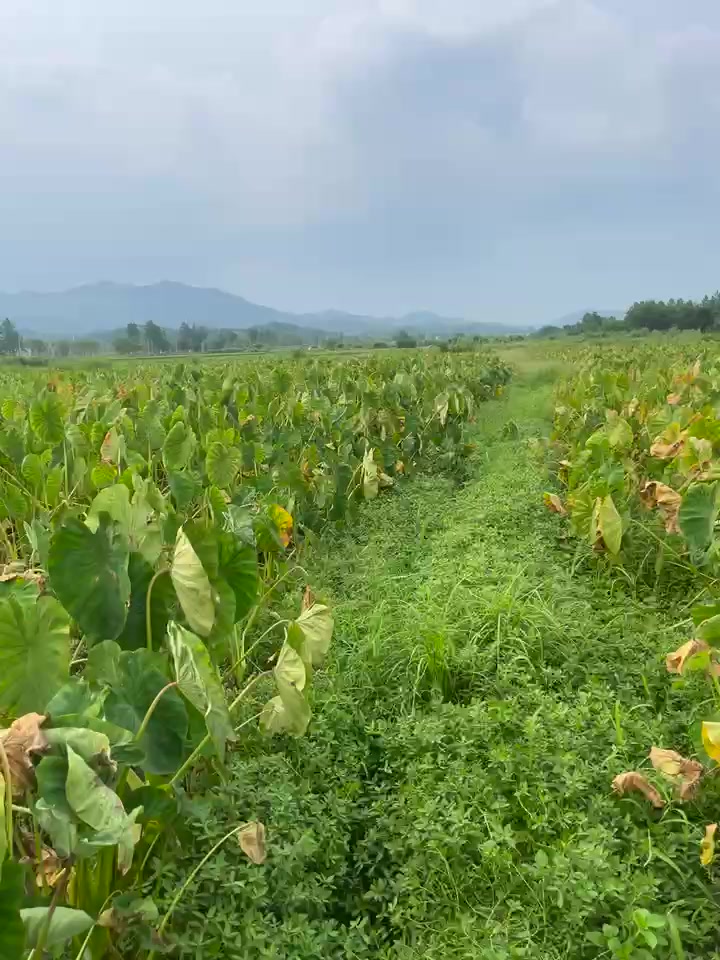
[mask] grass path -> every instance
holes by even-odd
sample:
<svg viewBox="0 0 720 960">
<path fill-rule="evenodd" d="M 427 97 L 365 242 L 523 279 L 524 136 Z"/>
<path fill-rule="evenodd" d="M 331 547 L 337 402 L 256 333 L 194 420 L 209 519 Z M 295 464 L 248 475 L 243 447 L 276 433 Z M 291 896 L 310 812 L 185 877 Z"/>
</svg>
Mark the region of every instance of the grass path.
<svg viewBox="0 0 720 960">
<path fill-rule="evenodd" d="M 632 596 L 627 586 L 590 571 L 572 574 L 572 556 L 561 546 L 559 521 L 541 505 L 545 477 L 526 440 L 547 431 L 551 386 L 538 374 L 513 387 L 506 399 L 482 407 L 470 480 L 460 486 L 443 477 L 420 477 L 365 509 L 356 528 L 325 539 L 308 560 L 312 580 L 327 596 L 337 616 L 333 659 L 317 680 L 315 714 L 310 736 L 289 746 L 257 740 L 236 761 L 230 782 L 201 805 L 206 842 L 238 818 L 258 816 L 268 824 L 272 855 L 261 872 L 231 858 L 201 884 L 186 920 L 189 942 L 209 945 L 197 957 L 388 958 L 435 960 L 551 960 L 599 957 L 718 958 L 718 884 L 698 863 L 698 842 L 718 803 L 717 792 L 698 806 L 656 814 L 643 803 L 615 798 L 609 789 L 614 774 L 643 764 L 652 743 L 689 752 L 688 729 L 694 713 L 703 709 L 700 692 L 675 690 L 664 673 L 663 654 L 685 639 L 686 626 L 656 598 Z"/>
</svg>

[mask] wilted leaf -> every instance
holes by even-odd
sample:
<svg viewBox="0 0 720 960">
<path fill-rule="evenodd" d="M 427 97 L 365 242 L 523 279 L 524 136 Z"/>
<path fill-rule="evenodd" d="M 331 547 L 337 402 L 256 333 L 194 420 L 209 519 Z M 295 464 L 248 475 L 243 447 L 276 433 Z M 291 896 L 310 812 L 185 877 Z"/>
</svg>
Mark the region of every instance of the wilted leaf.
<svg viewBox="0 0 720 960">
<path fill-rule="evenodd" d="M 715 835 L 718 826 L 717 822 L 706 825 L 704 837 L 701 842 L 700 851 L 700 861 L 703 866 L 709 866 L 714 857 L 715 851 Z"/>
<path fill-rule="evenodd" d="M 666 532 L 672 534 L 679 534 L 678 515 L 682 500 L 682 496 L 670 487 L 658 481 L 647 481 L 640 494 L 643 504 L 650 509 L 658 507 L 663 517 Z"/>
<path fill-rule="evenodd" d="M 314 605 L 315 601 L 315 597 L 313 592 L 310 586 L 306 584 L 303 594 L 301 604 L 301 611 L 305 611 Z"/>
<path fill-rule="evenodd" d="M 668 439 L 663 436 L 656 438 L 653 442 L 650 449 L 650 455 L 655 458 L 662 459 L 672 459 L 680 453 L 687 439 L 687 432 L 683 431 L 674 439 Z"/>
<path fill-rule="evenodd" d="M 680 394 L 676 393 L 672 393 L 667 396 L 666 401 L 669 405 L 673 405 L 674 406 L 678 405 L 682 402 L 682 398 Z"/>
<path fill-rule="evenodd" d="M 265 834 L 265 828 L 261 821 L 253 821 L 248 823 L 239 831 L 238 836 L 239 845 L 243 851 L 254 864 L 261 864 L 265 862 L 266 857 Z"/>
<path fill-rule="evenodd" d="M 39 862 L 32 858 L 25 858 L 20 862 L 31 865 L 35 874 L 35 880 L 36 886 L 40 889 L 47 887 L 53 888 L 58 882 L 64 874 L 65 868 L 64 863 L 53 848 L 43 847 L 41 851 L 41 857 Z"/>
<path fill-rule="evenodd" d="M 276 679 L 279 694 L 266 703 L 260 719 L 260 725 L 265 732 L 271 734 L 278 734 L 285 733 L 296 737 L 301 736 L 305 733 L 311 717 L 310 707 L 303 695 L 293 684 L 284 679 Z"/>
<path fill-rule="evenodd" d="M 641 792 L 654 807 L 658 809 L 664 807 L 664 801 L 655 787 L 651 785 L 644 775 L 636 771 L 631 771 L 620 774 L 614 778 L 612 785 L 614 791 L 620 795 L 630 792 L 635 791 Z"/>
<path fill-rule="evenodd" d="M 171 578 L 181 606 L 190 626 L 202 636 L 206 636 L 211 632 L 215 618 L 215 610 L 212 587 L 208 576 L 198 555 L 182 526 L 177 533 L 175 548 L 171 571 Z"/>
<path fill-rule="evenodd" d="M 364 455 L 362 463 L 362 483 L 363 495 L 366 500 L 373 499 L 378 496 L 379 486 L 378 467 L 374 459 L 374 449 L 368 448 Z"/>
<path fill-rule="evenodd" d="M 46 717 L 36 713 L 29 713 L 15 720 L 8 729 L 0 731 L 0 740 L 7 756 L 12 782 L 12 792 L 15 797 L 21 796 L 34 782 L 34 772 L 33 757 L 47 751 L 48 743 L 45 734 L 40 728 Z"/>
<path fill-rule="evenodd" d="M 548 492 L 543 493 L 543 501 L 545 505 L 549 510 L 562 516 L 567 516 L 567 511 L 560 497 L 556 494 Z"/>
<path fill-rule="evenodd" d="M 611 495 L 596 499 L 593 509 L 591 525 L 591 540 L 594 546 L 601 545 L 610 553 L 616 555 L 620 552 L 622 539 L 622 522 Z"/>
<path fill-rule="evenodd" d="M 702 764 L 695 760 L 688 760 L 675 751 L 652 746 L 649 756 L 653 767 L 677 785 L 679 798 L 684 801 L 692 798 L 696 791 L 704 771 Z"/>
<path fill-rule="evenodd" d="M 331 642 L 334 626 L 333 618 L 329 608 L 321 604 L 314 603 L 310 607 L 304 608 L 294 624 L 302 631 L 304 640 L 303 650 L 299 651 L 305 660 L 309 661 L 315 668 L 321 665 Z"/>
<path fill-rule="evenodd" d="M 277 504 L 273 504 L 268 509 L 269 515 L 275 525 L 282 543 L 286 547 L 290 544 L 293 532 L 293 518 L 289 512 Z"/>
<path fill-rule="evenodd" d="M 666 668 L 669 673 L 682 674 L 688 660 L 697 654 L 709 651 L 709 645 L 702 640 L 692 639 L 684 644 L 676 650 L 670 653 L 666 657 Z"/>
</svg>

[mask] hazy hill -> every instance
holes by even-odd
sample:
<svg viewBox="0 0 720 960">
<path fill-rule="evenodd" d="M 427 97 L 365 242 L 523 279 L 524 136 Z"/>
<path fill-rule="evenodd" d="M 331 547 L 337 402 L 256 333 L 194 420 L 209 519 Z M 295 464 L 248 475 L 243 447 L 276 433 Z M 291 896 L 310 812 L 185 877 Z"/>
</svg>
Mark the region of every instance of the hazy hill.
<svg viewBox="0 0 720 960">
<path fill-rule="evenodd" d="M 495 323 L 473 323 L 457 318 L 445 318 L 429 312 L 412 313 L 402 317 L 373 317 L 332 310 L 316 313 L 296 314 L 253 303 L 241 297 L 218 289 L 195 287 L 172 281 L 140 286 L 102 282 L 51 293 L 23 292 L 11 294 L 0 293 L 0 317 L 8 317 L 20 328 L 47 337 L 64 337 L 111 332 L 131 322 L 143 324 L 151 320 L 162 327 L 176 329 L 183 323 L 203 325 L 209 328 L 239 330 L 272 324 L 291 324 L 327 333 L 342 333 L 348 335 L 388 335 L 402 328 L 418 333 L 447 335 L 464 332 L 484 334 L 521 333 L 522 328 L 511 328 Z"/>
</svg>

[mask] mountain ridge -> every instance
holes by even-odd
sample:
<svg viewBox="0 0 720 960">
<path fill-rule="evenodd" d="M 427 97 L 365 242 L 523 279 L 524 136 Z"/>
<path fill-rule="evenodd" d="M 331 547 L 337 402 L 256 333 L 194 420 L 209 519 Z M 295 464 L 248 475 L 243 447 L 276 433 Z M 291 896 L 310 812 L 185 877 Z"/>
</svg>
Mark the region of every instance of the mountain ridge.
<svg viewBox="0 0 720 960">
<path fill-rule="evenodd" d="M 429 311 L 416 311 L 400 317 L 379 317 L 336 310 L 296 313 L 254 303 L 238 295 L 214 287 L 197 287 L 179 282 L 167 280 L 145 285 L 122 284 L 111 281 L 101 281 L 54 292 L 23 291 L 15 293 L 0 293 L 0 316 L 9 318 L 20 328 L 29 328 L 45 336 L 73 336 L 115 330 L 132 322 L 142 324 L 151 321 L 165 328 L 176 329 L 183 323 L 202 325 L 209 328 L 242 330 L 274 323 L 284 323 L 334 334 L 357 336 L 388 335 L 403 329 L 416 333 L 448 335 L 458 333 L 510 334 L 526 332 L 530 327 L 513 327 L 498 323 L 478 323 L 460 318 L 444 317 Z"/>
</svg>

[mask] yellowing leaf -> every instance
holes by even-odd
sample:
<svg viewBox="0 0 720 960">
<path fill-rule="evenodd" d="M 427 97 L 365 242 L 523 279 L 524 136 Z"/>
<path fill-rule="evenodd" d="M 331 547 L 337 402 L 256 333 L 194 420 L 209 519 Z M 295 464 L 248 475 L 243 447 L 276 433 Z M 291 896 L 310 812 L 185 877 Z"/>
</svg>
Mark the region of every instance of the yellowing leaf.
<svg viewBox="0 0 720 960">
<path fill-rule="evenodd" d="M 609 553 L 616 555 L 620 552 L 622 539 L 622 520 L 610 494 L 602 498 L 598 497 L 594 504 L 590 529 L 592 545 L 596 547 L 604 547 Z"/>
<path fill-rule="evenodd" d="M 286 547 L 290 544 L 293 532 L 293 518 L 289 512 L 279 505 L 273 504 L 268 509 L 268 513 L 278 531 L 282 543 Z"/>
<path fill-rule="evenodd" d="M 700 861 L 703 866 L 709 866 L 714 857 L 715 851 L 715 835 L 718 825 L 717 823 L 707 824 L 705 829 L 705 833 L 700 846 Z"/>
<path fill-rule="evenodd" d="M 567 511 L 560 498 L 557 494 L 546 492 L 543 495 L 543 501 L 545 505 L 549 510 L 562 516 L 567 516 Z"/>
<path fill-rule="evenodd" d="M 687 438 L 687 431 L 683 431 L 678 434 L 677 429 L 674 432 L 671 427 L 666 433 L 658 437 L 653 441 L 650 451 L 651 456 L 660 459 L 672 459 L 678 455 L 682 449 Z"/>
<path fill-rule="evenodd" d="M 655 787 L 651 785 L 644 775 L 636 771 L 631 771 L 620 774 L 614 778 L 612 785 L 615 792 L 621 795 L 634 791 L 641 792 L 652 805 L 658 809 L 664 807 L 664 801 Z"/>
<path fill-rule="evenodd" d="M 265 828 L 261 821 L 252 821 L 247 824 L 239 831 L 238 836 L 239 844 L 242 850 L 254 864 L 261 864 L 265 862 L 266 856 L 265 833 Z"/>
<path fill-rule="evenodd" d="M 720 762 L 720 722 L 703 721 L 701 730 L 703 745 L 708 755 L 717 762 Z"/>
<path fill-rule="evenodd" d="M 692 798 L 696 792 L 704 771 L 702 764 L 695 760 L 689 760 L 673 750 L 664 749 L 652 746 L 649 757 L 653 767 L 677 785 L 679 798 L 684 801 Z"/>
<path fill-rule="evenodd" d="M 191 628 L 202 636 L 206 636 L 211 632 L 215 618 L 215 609 L 211 584 L 201 561 L 182 526 L 177 533 L 175 548 L 171 570 L 171 578 L 180 604 Z"/>
<path fill-rule="evenodd" d="M 693 639 L 684 644 L 676 650 L 670 653 L 666 657 L 666 668 L 669 673 L 682 674 L 688 660 L 699 653 L 710 651 L 708 644 L 701 640 Z"/>
</svg>

